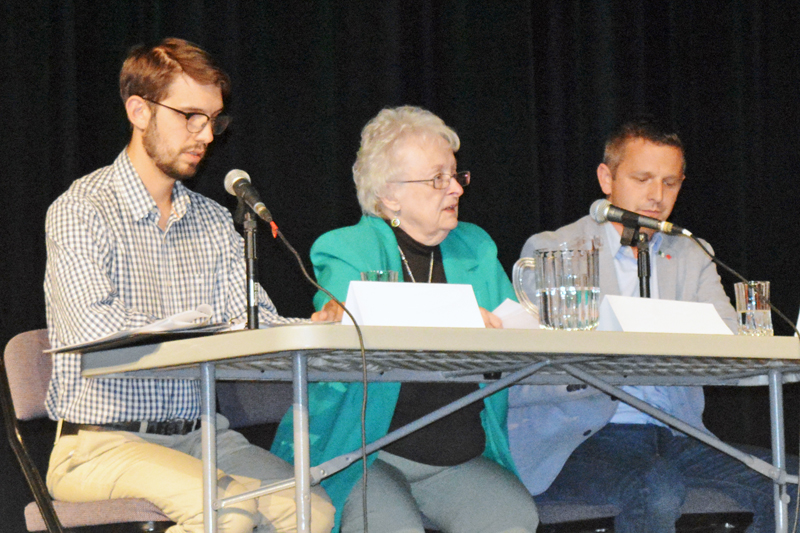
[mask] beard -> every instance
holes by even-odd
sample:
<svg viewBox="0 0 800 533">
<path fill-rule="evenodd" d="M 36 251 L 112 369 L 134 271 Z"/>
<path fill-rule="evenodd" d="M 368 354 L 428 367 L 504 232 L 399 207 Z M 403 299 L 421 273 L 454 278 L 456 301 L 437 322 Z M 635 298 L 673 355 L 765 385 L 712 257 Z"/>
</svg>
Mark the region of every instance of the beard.
<svg viewBox="0 0 800 533">
<path fill-rule="evenodd" d="M 197 163 L 187 163 L 181 162 L 179 158 L 182 153 L 199 149 L 205 150 L 206 146 L 205 143 L 199 143 L 195 145 L 180 149 L 172 155 L 164 145 L 157 130 L 156 118 L 154 115 L 145 130 L 142 138 L 144 150 L 154 163 L 158 169 L 171 178 L 180 181 L 185 181 L 193 177 L 196 173 L 200 164 L 205 158 L 205 153 L 202 160 Z"/>
</svg>

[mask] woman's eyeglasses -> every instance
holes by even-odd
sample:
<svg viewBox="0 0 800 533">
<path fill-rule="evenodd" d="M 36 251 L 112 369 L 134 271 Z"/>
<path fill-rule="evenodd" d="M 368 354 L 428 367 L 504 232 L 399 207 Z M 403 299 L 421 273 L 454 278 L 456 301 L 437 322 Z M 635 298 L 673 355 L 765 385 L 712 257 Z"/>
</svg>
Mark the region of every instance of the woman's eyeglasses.
<svg viewBox="0 0 800 533">
<path fill-rule="evenodd" d="M 469 185 L 471 179 L 471 175 L 469 171 L 462 171 L 451 175 L 442 173 L 437 175 L 430 179 L 420 180 L 395 181 L 390 183 L 418 183 L 431 182 L 434 189 L 445 189 L 449 187 L 451 179 L 455 179 L 460 186 L 463 187 Z"/>
</svg>

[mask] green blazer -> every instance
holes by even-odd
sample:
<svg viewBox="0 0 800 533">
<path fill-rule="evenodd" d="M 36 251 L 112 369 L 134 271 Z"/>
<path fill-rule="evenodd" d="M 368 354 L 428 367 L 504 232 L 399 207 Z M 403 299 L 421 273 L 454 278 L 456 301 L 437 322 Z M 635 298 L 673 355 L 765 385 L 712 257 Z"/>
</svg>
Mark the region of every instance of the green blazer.
<svg viewBox="0 0 800 533">
<path fill-rule="evenodd" d="M 357 225 L 334 230 L 323 235 L 315 242 L 311 250 L 311 258 L 318 282 L 340 300 L 345 300 L 350 281 L 360 279 L 360 272 L 368 270 L 396 270 L 402 280 L 403 271 L 394 233 L 384 220 L 370 216 L 363 216 Z M 487 233 L 476 225 L 460 222 L 440 245 L 444 268 L 448 283 L 472 284 L 479 306 L 492 310 L 507 298 L 515 299 L 513 288 L 497 257 L 497 247 Z M 310 452 L 312 465 L 317 465 L 334 457 L 359 449 L 361 445 L 361 408 L 363 385 L 359 383 L 313 383 L 309 385 L 310 433 Z M 508 402 L 506 389 L 484 400 L 485 407 L 481 415 L 486 437 L 485 455 L 512 471 L 516 472 L 509 450 L 506 422 Z M 369 383 L 368 388 L 368 402 L 366 414 L 367 441 L 371 442 L 387 434 L 399 393 L 401 383 Z M 361 476 L 361 464 L 357 463 L 321 482 L 337 509 L 335 530 L 338 530 L 344 503 L 353 486 Z M 272 452 L 292 463 L 294 457 L 292 418 L 291 410 L 281 422 L 272 446 Z M 314 297 L 315 309 L 320 309 L 330 298 L 320 291 Z M 374 460 L 375 453 L 368 460 Z"/>
</svg>

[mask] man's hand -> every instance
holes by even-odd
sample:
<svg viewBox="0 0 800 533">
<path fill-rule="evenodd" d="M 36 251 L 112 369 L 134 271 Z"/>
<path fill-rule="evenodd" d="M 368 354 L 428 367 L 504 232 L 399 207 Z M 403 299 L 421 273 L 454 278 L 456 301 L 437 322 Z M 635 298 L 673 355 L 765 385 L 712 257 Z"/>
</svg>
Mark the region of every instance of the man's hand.
<svg viewBox="0 0 800 533">
<path fill-rule="evenodd" d="M 480 310 L 484 323 L 486 328 L 501 329 L 503 328 L 503 324 L 501 319 L 492 313 L 485 309 L 481 307 Z"/>
<path fill-rule="evenodd" d="M 322 321 L 339 322 L 342 320 L 343 312 L 343 308 L 332 299 L 325 304 L 321 310 L 312 314 L 310 319 L 313 321 Z"/>
</svg>

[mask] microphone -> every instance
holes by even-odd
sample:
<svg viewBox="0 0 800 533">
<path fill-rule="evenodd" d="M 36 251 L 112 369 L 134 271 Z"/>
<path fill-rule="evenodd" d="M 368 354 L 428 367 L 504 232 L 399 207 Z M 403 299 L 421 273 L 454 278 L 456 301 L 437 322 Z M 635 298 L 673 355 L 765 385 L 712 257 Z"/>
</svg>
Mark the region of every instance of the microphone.
<svg viewBox="0 0 800 533">
<path fill-rule="evenodd" d="M 263 202 L 261 201 L 258 193 L 252 184 L 249 174 L 243 170 L 233 169 L 226 174 L 224 181 L 224 186 L 226 191 L 230 194 L 239 198 L 246 204 L 262 219 L 269 224 L 273 219 L 271 214 Z"/>
<path fill-rule="evenodd" d="M 607 221 L 622 223 L 623 225 L 628 227 L 645 228 L 660 231 L 666 234 L 692 236 L 691 232 L 685 229 L 671 223 L 635 213 L 615 206 L 605 199 L 600 199 L 593 202 L 590 208 L 590 216 L 598 223 L 603 223 Z"/>
</svg>

